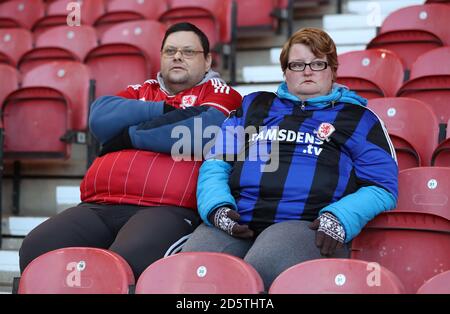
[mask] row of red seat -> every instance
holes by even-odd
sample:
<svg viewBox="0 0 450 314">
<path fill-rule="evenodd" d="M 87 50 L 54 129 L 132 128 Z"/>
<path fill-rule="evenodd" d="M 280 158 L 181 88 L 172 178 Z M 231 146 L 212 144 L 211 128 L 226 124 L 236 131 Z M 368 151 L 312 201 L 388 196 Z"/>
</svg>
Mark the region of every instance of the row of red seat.
<svg viewBox="0 0 450 314">
<path fill-rule="evenodd" d="M 444 292 L 449 293 L 450 284 L 440 285 L 438 290 L 432 290 L 427 286 L 442 280 L 433 277 L 442 273 L 448 279 L 450 268 L 450 210 L 448 194 L 450 187 L 450 167 L 421 167 L 401 171 L 399 175 L 399 195 L 397 209 L 377 215 L 351 243 L 351 261 L 343 260 L 323 260 L 313 261 L 298 265 L 280 275 L 275 281 L 269 292 L 276 293 L 387 293 Z M 111 252 L 92 249 L 63 249 L 58 251 L 41 256 L 31 263 L 23 273 L 19 291 L 41 293 L 88 293 L 92 292 L 127 293 L 129 286 L 135 283 L 128 265 L 118 256 Z M 254 270 L 242 261 L 234 257 L 211 253 L 184 253 L 160 260 L 151 265 L 140 277 L 135 291 L 149 293 L 258 293 L 262 291 L 262 282 Z M 356 260 L 364 260 L 372 264 L 365 263 Z"/>
</svg>

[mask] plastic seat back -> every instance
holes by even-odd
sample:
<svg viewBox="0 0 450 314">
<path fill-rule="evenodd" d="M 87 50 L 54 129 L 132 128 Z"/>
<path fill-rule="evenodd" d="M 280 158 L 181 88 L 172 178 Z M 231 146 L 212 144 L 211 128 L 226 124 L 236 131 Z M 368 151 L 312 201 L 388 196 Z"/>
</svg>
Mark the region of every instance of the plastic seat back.
<svg viewBox="0 0 450 314">
<path fill-rule="evenodd" d="M 7 95 L 18 88 L 20 79 L 19 80 L 19 75 L 16 69 L 11 66 L 4 64 L 0 64 L 0 77 L 4 78 L 8 78 L 9 79 L 2 80 L 2 84 L 0 84 L 0 105 L 2 104 Z"/>
<path fill-rule="evenodd" d="M 13 0 L 0 3 L 0 28 L 5 28 L 16 27 L 21 28 L 32 29 L 32 27 L 37 20 L 44 16 L 45 12 L 45 6 L 41 0 L 25 1 L 27 0 Z"/>
<path fill-rule="evenodd" d="M 81 131 L 87 130 L 88 115 L 89 109 L 89 96 L 90 74 L 88 69 L 85 65 L 78 62 L 68 61 L 56 61 L 44 64 L 35 68 L 29 72 L 24 74 L 22 87 L 50 87 L 60 91 L 70 100 L 72 113 L 71 111 L 72 120 L 71 124 L 74 130 Z"/>
<path fill-rule="evenodd" d="M 136 287 L 136 294 L 161 294 L 165 293 L 176 294 L 256 294 L 261 293 L 264 289 L 262 280 L 254 268 L 239 258 L 227 254 L 217 253 L 195 252 L 187 252 L 170 256 L 159 260 L 150 265 L 142 274 L 139 278 Z"/>
<path fill-rule="evenodd" d="M 432 153 L 438 142 L 439 130 L 439 123 L 430 106 L 426 103 L 410 98 L 396 97 L 398 98 L 391 97 L 389 98 L 379 98 L 369 100 L 368 107 L 376 113 L 384 122 L 396 150 L 399 167 L 400 170 L 414 167 L 425 166 L 429 166 L 431 161 Z"/>
<path fill-rule="evenodd" d="M 133 45 L 142 50 L 146 55 L 149 61 L 148 70 L 151 73 L 149 77 L 155 77 L 160 68 L 160 51 L 161 45 L 166 29 L 165 25 L 159 22 L 143 20 L 144 21 L 136 21 L 121 23 L 111 27 L 104 33 L 101 39 L 102 44 L 121 43 L 125 43 Z"/>
<path fill-rule="evenodd" d="M 450 63 L 447 61 L 450 60 L 450 47 L 444 47 L 432 50 L 418 57 L 412 66 L 410 80 L 404 84 L 398 92 L 397 96 L 410 97 L 415 98 L 429 103 L 441 123 L 445 125 L 450 118 Z"/>
<path fill-rule="evenodd" d="M 399 187 L 399 195 L 396 211 L 426 213 L 439 216 L 450 221 L 450 203 L 449 199 L 450 185 L 450 168 L 442 167 L 418 167 L 404 170 L 400 172 L 398 177 Z"/>
<path fill-rule="evenodd" d="M 450 271 L 446 271 L 439 274 L 433 277 L 424 283 L 419 289 L 417 293 L 420 294 L 450 294 Z"/>
<path fill-rule="evenodd" d="M 369 99 L 379 97 L 390 97 L 395 96 L 403 81 L 404 75 L 404 70 L 401 61 L 396 55 L 389 51 L 380 49 L 372 49 L 374 50 L 355 51 L 342 54 L 338 56 L 339 62 L 339 66 L 337 74 L 337 82 L 346 85 L 352 90 L 356 91 L 360 95 Z"/>
<path fill-rule="evenodd" d="M 5 56 L 2 59 L 2 63 L 7 63 L 15 67 L 22 56 L 28 51 L 32 49 L 33 41 L 32 35 L 29 31 L 25 29 L 15 28 L 7 28 L 3 29 L 0 29 L 0 53 Z"/>
<path fill-rule="evenodd" d="M 269 290 L 269 294 L 322 294 L 326 293 L 339 294 L 397 294 L 405 292 L 402 284 L 395 274 L 375 263 L 371 263 L 363 261 L 347 259 L 318 259 L 301 263 L 293 266 L 286 270 L 278 276 L 272 284 Z"/>
<path fill-rule="evenodd" d="M 114 252 L 102 249 L 78 247 L 60 249 L 43 254 L 31 262 L 24 271 L 20 280 L 18 293 L 23 294 L 128 294 L 129 290 L 129 286 L 134 284 L 134 277 L 131 269 L 124 259 Z"/>
<path fill-rule="evenodd" d="M 450 118 L 448 122 L 447 121 L 447 126 L 446 139 L 439 144 L 436 148 L 433 153 L 431 164 L 432 166 L 449 167 L 450 167 Z"/>
<path fill-rule="evenodd" d="M 352 240 L 352 247 L 351 258 L 369 261 L 378 263 L 396 274 L 404 285 L 407 293 L 414 293 L 429 279 L 439 273 L 450 270 L 450 232 L 450 221 L 442 217 L 426 213 L 395 211 L 382 213 L 369 222 L 358 236 Z"/>
</svg>

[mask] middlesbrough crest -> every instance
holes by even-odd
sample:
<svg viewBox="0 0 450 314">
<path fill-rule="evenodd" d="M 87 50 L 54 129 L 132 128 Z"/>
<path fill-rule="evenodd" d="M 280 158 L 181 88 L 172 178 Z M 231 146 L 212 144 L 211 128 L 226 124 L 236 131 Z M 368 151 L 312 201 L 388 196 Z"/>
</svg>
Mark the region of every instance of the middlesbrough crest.
<svg viewBox="0 0 450 314">
<path fill-rule="evenodd" d="M 183 96 L 181 106 L 182 108 L 193 107 L 197 99 L 197 96 L 193 95 L 185 95 L 187 96 Z"/>
<path fill-rule="evenodd" d="M 324 122 L 325 123 L 321 123 L 317 131 L 316 129 L 314 132 L 320 140 L 324 140 L 329 141 L 329 138 L 335 130 L 335 128 L 332 124 Z"/>
</svg>

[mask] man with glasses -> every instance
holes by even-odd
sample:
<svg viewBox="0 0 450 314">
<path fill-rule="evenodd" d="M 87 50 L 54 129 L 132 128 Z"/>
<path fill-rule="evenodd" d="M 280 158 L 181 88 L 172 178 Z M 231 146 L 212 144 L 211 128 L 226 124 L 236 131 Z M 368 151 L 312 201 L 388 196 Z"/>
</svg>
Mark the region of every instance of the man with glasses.
<svg viewBox="0 0 450 314">
<path fill-rule="evenodd" d="M 133 85 L 117 95 L 100 97 L 92 104 L 90 118 L 90 130 L 102 145 L 100 155 L 88 170 L 80 186 L 82 203 L 53 217 L 32 231 L 24 241 L 20 251 L 20 263 L 21 271 L 36 257 L 51 250 L 71 246 L 84 246 L 110 249 L 125 258 L 132 268 L 136 278 L 152 263 L 158 259 L 180 251 L 182 246 L 199 222 L 196 200 L 196 186 L 201 152 L 196 152 L 196 157 L 177 161 L 170 155 L 173 144 L 180 139 L 171 133 L 177 127 L 190 131 L 190 142 L 195 149 L 194 142 L 200 142 L 200 149 L 209 139 L 202 139 L 203 130 L 210 126 L 219 126 L 231 112 L 241 105 L 241 96 L 221 79 L 218 73 L 211 70 L 211 56 L 208 39 L 202 31 L 190 23 L 180 23 L 168 28 L 161 46 L 161 70 L 156 80 L 150 80 L 141 85 Z M 184 151 L 184 155 L 193 155 Z"/>
</svg>

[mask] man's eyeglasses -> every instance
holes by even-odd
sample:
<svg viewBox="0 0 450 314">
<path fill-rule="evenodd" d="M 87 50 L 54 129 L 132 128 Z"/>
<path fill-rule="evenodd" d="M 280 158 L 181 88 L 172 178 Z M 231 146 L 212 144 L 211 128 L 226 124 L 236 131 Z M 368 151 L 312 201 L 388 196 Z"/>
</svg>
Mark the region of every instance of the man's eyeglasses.
<svg viewBox="0 0 450 314">
<path fill-rule="evenodd" d="M 197 55 L 196 54 L 200 53 L 204 53 L 204 51 L 197 51 L 193 49 L 187 48 L 182 48 L 168 47 L 162 50 L 162 54 L 167 57 L 171 57 L 175 56 L 179 51 L 181 53 L 183 57 L 188 58 L 192 58 Z"/>
<path fill-rule="evenodd" d="M 326 69 L 328 65 L 328 63 L 324 61 L 314 61 L 310 63 L 307 63 L 299 61 L 295 61 L 288 63 L 288 69 L 292 71 L 301 72 L 305 70 L 306 66 L 309 66 L 312 71 L 322 71 Z"/>
</svg>

